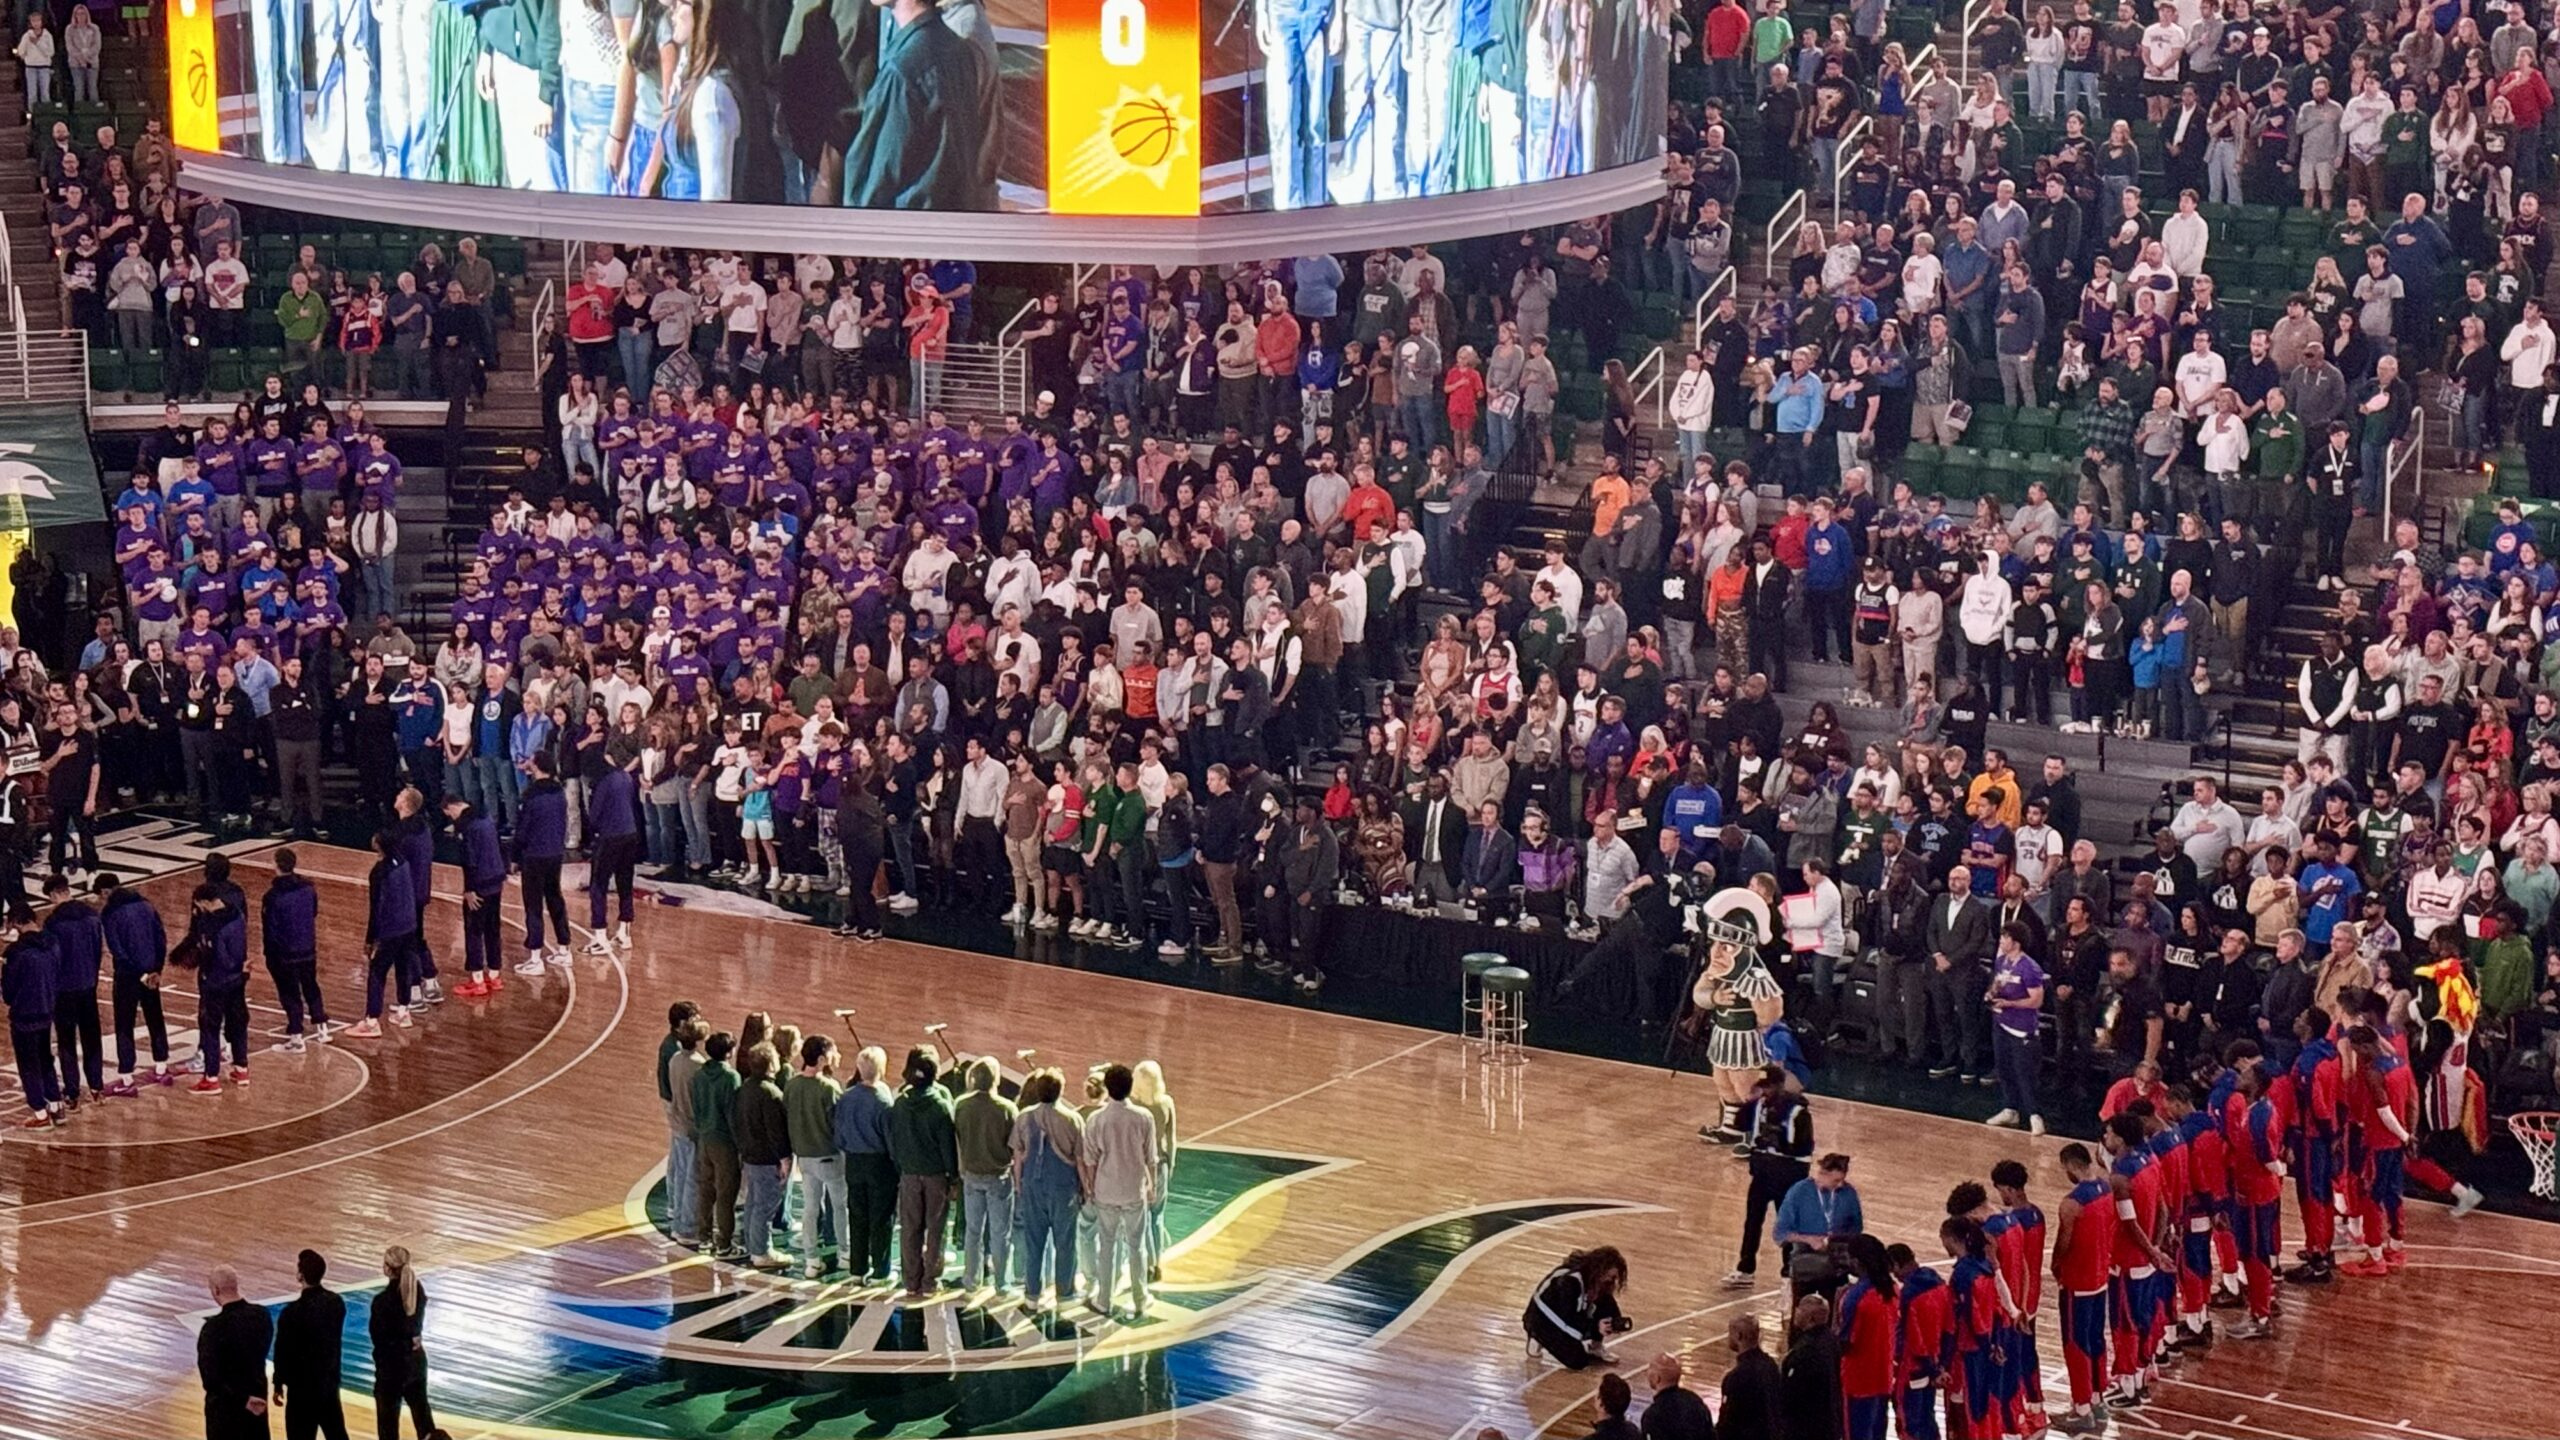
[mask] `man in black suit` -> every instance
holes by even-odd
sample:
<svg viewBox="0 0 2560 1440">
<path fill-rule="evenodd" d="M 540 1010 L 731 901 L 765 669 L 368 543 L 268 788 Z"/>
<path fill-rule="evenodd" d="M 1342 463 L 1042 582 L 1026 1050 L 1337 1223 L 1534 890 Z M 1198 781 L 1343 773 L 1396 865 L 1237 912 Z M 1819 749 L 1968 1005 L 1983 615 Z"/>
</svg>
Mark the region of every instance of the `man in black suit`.
<svg viewBox="0 0 2560 1440">
<path fill-rule="evenodd" d="M 1948 871 L 1948 895 L 1932 904 L 1928 933 L 1931 972 L 1929 978 L 1931 1074 L 1934 1079 L 1955 1075 L 1968 1084 L 1989 1073 L 1984 997 L 1994 934 L 1991 905 L 1972 897 L 1970 869 L 1960 864 Z"/>
<path fill-rule="evenodd" d="M 1736 1315 L 1728 1324 L 1728 1343 L 1736 1361 L 1721 1380 L 1722 1417 L 1717 1431 L 1724 1440 L 1776 1440 L 1780 1432 L 1782 1377 L 1780 1367 L 1761 1347 L 1760 1322 L 1754 1314 Z"/>
<path fill-rule="evenodd" d="M 1701 1396 L 1683 1385 L 1683 1364 L 1678 1356 L 1667 1352 L 1657 1354 L 1648 1366 L 1647 1378 L 1653 1392 L 1642 1418 L 1641 1432 L 1645 1440 L 1715 1440 L 1716 1430 L 1711 1413 Z"/>
<path fill-rule="evenodd" d="M 1469 829 L 1462 849 L 1460 899 L 1477 907 L 1480 914 L 1489 914 L 1497 907 L 1507 908 L 1511 889 L 1520 883 L 1518 842 L 1502 825 L 1502 809 L 1499 801 L 1487 801 L 1479 807 L 1476 824 Z"/>
<path fill-rule="evenodd" d="M 275 1323 L 273 1395 L 284 1407 L 287 1440 L 312 1440 L 316 1436 L 348 1440 L 341 1399 L 342 1349 L 346 1310 L 343 1298 L 323 1285 L 327 1261 L 317 1252 L 306 1248 L 298 1255 L 297 1268 L 303 1288 L 301 1294 L 283 1308 Z"/>
<path fill-rule="evenodd" d="M 1455 900 L 1459 895 L 1468 820 L 1464 807 L 1450 796 L 1449 779 L 1444 771 L 1435 771 L 1427 777 L 1423 794 L 1400 802 L 1407 856 L 1413 867 L 1415 897 L 1434 905 Z"/>
<path fill-rule="evenodd" d="M 1765 674 L 1780 691 L 1786 689 L 1786 606 L 1793 577 L 1787 566 L 1777 561 L 1769 541 L 1764 537 L 1753 541 L 1751 563 L 1743 583 L 1742 605 L 1745 618 L 1748 670 Z"/>
<path fill-rule="evenodd" d="M 199 1328 L 198 1367 L 205 1394 L 205 1432 L 208 1440 L 265 1440 L 269 1433 L 267 1356 L 274 1326 L 266 1310 L 243 1300 L 235 1271 L 219 1266 L 208 1277 L 209 1290 L 219 1309 Z"/>
</svg>

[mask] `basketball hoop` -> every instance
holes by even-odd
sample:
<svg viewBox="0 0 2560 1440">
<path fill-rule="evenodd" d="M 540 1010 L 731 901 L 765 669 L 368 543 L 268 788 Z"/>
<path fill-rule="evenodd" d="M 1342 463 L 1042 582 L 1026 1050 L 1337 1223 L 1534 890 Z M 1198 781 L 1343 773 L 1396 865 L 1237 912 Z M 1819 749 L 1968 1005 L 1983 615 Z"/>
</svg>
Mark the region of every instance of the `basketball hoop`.
<svg viewBox="0 0 2560 1440">
<path fill-rule="evenodd" d="M 2533 1174 L 2529 1193 L 2544 1200 L 2560 1199 L 2560 1172 L 2555 1171 L 2555 1146 L 2560 1143 L 2560 1112 L 2535 1111 L 2519 1113 L 2508 1118 L 2509 1127 L 2531 1163 Z"/>
</svg>

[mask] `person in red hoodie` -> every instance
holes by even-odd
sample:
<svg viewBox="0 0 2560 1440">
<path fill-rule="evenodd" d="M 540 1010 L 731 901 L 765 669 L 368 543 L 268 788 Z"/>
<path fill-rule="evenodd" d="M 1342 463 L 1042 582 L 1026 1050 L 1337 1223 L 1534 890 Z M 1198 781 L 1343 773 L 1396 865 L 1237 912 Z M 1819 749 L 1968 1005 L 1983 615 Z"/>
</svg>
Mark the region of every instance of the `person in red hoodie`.
<svg viewBox="0 0 2560 1440">
<path fill-rule="evenodd" d="M 1839 1348 L 1839 1374 L 1845 1419 L 1844 1440 L 1885 1440 L 1897 1376 L 1895 1279 L 1882 1241 L 1864 1233 L 1848 1237 L 1849 1258 L 1858 1276 L 1840 1295 L 1836 1326 Z"/>
<path fill-rule="evenodd" d="M 1727 101 L 1739 100 L 1744 94 L 1742 82 L 1745 71 L 1743 56 L 1752 23 L 1752 16 L 1738 0 L 1718 0 L 1705 16 L 1703 49 L 1708 71 L 1709 95 Z"/>
<path fill-rule="evenodd" d="M 1938 1393 L 1954 1360 L 1952 1292 L 1936 1270 L 1919 1265 L 1911 1247 L 1896 1243 L 1885 1251 L 1899 1288 L 1899 1323 L 1896 1335 L 1896 1389 L 1899 1431 L 1908 1440 L 1939 1440 Z"/>
</svg>

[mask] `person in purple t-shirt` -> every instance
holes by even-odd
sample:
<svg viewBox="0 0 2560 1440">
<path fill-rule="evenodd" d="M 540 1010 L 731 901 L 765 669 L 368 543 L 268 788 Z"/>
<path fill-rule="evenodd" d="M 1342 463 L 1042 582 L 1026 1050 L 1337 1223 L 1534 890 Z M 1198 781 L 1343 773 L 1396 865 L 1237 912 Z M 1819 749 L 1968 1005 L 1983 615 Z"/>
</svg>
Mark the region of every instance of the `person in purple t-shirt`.
<svg viewBox="0 0 2560 1440">
<path fill-rule="evenodd" d="M 1986 1002 L 1992 1009 L 1995 1070 L 2005 1107 L 1986 1122 L 1995 1126 L 2012 1126 L 2024 1122 L 2033 1134 L 2045 1133 L 2037 1096 L 2038 1062 L 2037 1030 L 2047 989 L 2047 974 L 2027 949 L 2033 938 L 2025 925 L 2014 923 L 2002 928 Z"/>
</svg>

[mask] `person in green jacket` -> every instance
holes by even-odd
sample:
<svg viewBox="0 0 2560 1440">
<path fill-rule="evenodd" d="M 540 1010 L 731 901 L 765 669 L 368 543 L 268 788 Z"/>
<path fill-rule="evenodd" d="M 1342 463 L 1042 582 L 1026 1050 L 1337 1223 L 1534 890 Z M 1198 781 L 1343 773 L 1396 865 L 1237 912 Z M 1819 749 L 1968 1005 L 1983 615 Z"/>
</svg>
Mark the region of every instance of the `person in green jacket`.
<svg viewBox="0 0 2560 1440">
<path fill-rule="evenodd" d="M 696 1151 L 696 1198 L 702 1209 L 700 1236 L 703 1251 L 716 1258 L 735 1259 L 744 1257 L 736 1242 L 737 1205 L 741 1186 L 740 1158 L 731 1121 L 741 1083 L 738 1071 L 729 1064 L 736 1040 L 728 1031 L 717 1031 L 704 1042 L 705 1063 L 691 1082 Z"/>
<path fill-rule="evenodd" d="M 853 208 L 993 212 L 997 207 L 994 173 L 987 151 L 1001 139 L 986 123 L 996 82 L 991 53 L 956 32 L 935 0 L 884 0 L 891 22 L 883 39 L 878 67 L 861 108 L 862 122 L 845 150 L 843 202 Z"/>
<path fill-rule="evenodd" d="M 2480 920 L 2481 939 L 2474 946 L 2479 981 L 2478 996 L 2482 1016 L 2487 1020 L 2504 1021 L 2533 1004 L 2536 976 L 2535 950 L 2516 922 L 2522 918 L 2519 906 L 2505 905 Z"/>
<path fill-rule="evenodd" d="M 834 1041 L 822 1035 L 811 1035 L 800 1045 L 800 1071 L 784 1089 L 784 1106 L 791 1149 L 801 1188 L 801 1255 L 805 1277 L 816 1280 L 826 1271 L 818 1249 L 824 1217 L 833 1214 L 831 1231 L 844 1251 L 848 1219 L 848 1185 L 843 1154 L 838 1150 L 833 1132 L 833 1112 L 843 1089 L 834 1077 L 838 1052 Z"/>
<path fill-rule="evenodd" d="M 943 1267 L 949 1206 L 959 1167 L 951 1094 L 939 1083 L 940 1057 L 933 1045 L 912 1047 L 902 1067 L 902 1088 L 891 1107 L 888 1126 L 890 1154 L 900 1173 L 897 1204 L 901 1276 L 906 1297 L 920 1300 L 939 1285 Z"/>
<path fill-rule="evenodd" d="M 283 336 L 286 379 L 299 383 L 316 363 L 322 337 L 331 316 L 326 298 L 313 290 L 308 272 L 295 270 L 290 277 L 287 291 L 279 297 L 275 311 Z"/>
<path fill-rule="evenodd" d="M 781 1269 L 789 1261 L 774 1245 L 773 1228 L 782 1210 L 784 1184 L 792 1156 L 786 1108 L 776 1075 L 782 1066 L 771 1042 L 761 1041 L 745 1050 L 739 1068 L 742 1082 L 734 1101 L 733 1128 L 737 1157 L 745 1181 L 741 1209 L 744 1249 L 747 1260 L 758 1269 Z"/>
<path fill-rule="evenodd" d="M 1103 880 L 1095 897 L 1112 903 L 1096 906 L 1110 913 L 1109 931 L 1095 937 L 1120 949 L 1136 949 L 1147 928 L 1144 905 L 1149 864 L 1145 850 L 1146 800 L 1139 787 L 1139 771 L 1135 763 L 1123 763 L 1117 767 L 1113 784 L 1105 792 L 1109 806 L 1096 802 L 1092 808 L 1102 827 L 1102 844 L 1093 857 L 1094 868 Z"/>
</svg>

